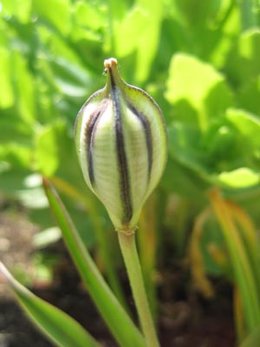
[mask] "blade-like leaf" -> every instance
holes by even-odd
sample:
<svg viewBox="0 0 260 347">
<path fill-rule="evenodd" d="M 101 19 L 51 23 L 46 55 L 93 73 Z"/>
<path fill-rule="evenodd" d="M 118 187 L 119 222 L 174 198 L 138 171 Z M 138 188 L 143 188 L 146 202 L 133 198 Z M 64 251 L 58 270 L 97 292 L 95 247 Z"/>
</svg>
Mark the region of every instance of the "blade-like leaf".
<svg viewBox="0 0 260 347">
<path fill-rule="evenodd" d="M 63 204 L 58 195 L 48 180 L 44 179 L 43 182 L 46 194 L 52 211 L 57 220 L 62 232 L 64 240 L 74 262 L 89 293 L 96 305 L 100 313 L 118 342 L 122 347 L 144 347 L 145 345 L 144 339 L 114 295 L 104 280 L 88 252 Z"/>
<path fill-rule="evenodd" d="M 35 295 L 22 285 L 13 277 L 2 263 L 0 263 L 0 273 L 10 286 L 11 286 L 15 293 L 19 303 L 31 319 L 57 346 L 66 347 L 96 347 L 100 346 L 90 334 L 82 328 L 80 324 L 68 315 L 52 305 Z"/>
<path fill-rule="evenodd" d="M 235 280 L 239 288 L 243 305 L 245 319 L 249 332 L 253 331 L 260 323 L 260 302 L 256 283 L 257 279 L 254 275 L 252 266 L 250 266 L 250 262 L 247 253 L 236 224 L 235 224 L 229 209 L 228 205 L 217 190 L 212 190 L 209 195 L 212 206 L 222 230 L 229 253 Z"/>
<path fill-rule="evenodd" d="M 255 347 L 260 345 L 260 326 L 254 330 L 243 342 L 240 347 Z"/>
</svg>

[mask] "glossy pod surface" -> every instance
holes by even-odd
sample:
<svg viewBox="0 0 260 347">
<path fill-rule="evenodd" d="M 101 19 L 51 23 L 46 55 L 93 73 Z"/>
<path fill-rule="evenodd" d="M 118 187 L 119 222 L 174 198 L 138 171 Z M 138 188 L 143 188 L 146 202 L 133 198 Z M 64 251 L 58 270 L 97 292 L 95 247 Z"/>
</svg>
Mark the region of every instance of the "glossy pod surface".
<svg viewBox="0 0 260 347">
<path fill-rule="evenodd" d="M 75 127 L 76 147 L 80 163 L 86 183 L 102 202 L 105 206 L 114 225 L 116 230 L 126 232 L 136 226 L 143 204 L 158 182 L 165 167 L 167 152 L 165 125 L 161 111 L 153 99 L 145 92 L 139 88 L 129 85 L 122 80 L 118 72 L 116 59 L 111 58 L 104 61 L 107 78 L 106 86 L 92 95 L 82 107 L 78 114 Z"/>
</svg>

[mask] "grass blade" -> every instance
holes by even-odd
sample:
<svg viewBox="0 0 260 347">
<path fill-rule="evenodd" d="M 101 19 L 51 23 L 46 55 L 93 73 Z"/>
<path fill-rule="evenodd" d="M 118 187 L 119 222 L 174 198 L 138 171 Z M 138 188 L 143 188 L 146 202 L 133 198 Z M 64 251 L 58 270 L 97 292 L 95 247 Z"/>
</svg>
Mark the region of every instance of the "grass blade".
<svg viewBox="0 0 260 347">
<path fill-rule="evenodd" d="M 260 326 L 258 326 L 243 342 L 240 347 L 255 347 L 260 346 Z"/>
<path fill-rule="evenodd" d="M 101 260 L 101 264 L 104 265 L 104 272 L 107 277 L 108 282 L 116 296 L 122 305 L 127 309 L 127 303 L 116 272 L 116 268 L 111 250 L 109 247 L 109 233 L 104 232 L 100 218 L 98 214 L 97 209 L 93 203 L 92 199 L 90 199 L 78 191 L 74 187 L 64 180 L 55 176 L 50 179 L 51 185 L 52 183 L 58 192 L 62 192 L 75 201 L 82 203 L 84 207 L 86 212 L 92 222 L 95 231 L 97 246 L 95 251 Z"/>
<path fill-rule="evenodd" d="M 0 273 L 6 282 L 11 286 L 15 293 L 19 303 L 29 317 L 57 346 L 66 347 L 96 347 L 100 346 L 96 340 L 86 331 L 81 326 L 78 322 L 62 311 L 35 295 L 17 281 L 9 272 L 4 265 L 0 261 Z"/>
<path fill-rule="evenodd" d="M 64 240 L 74 262 L 80 274 L 84 284 L 102 316 L 115 338 L 122 347 L 144 347 L 145 345 L 144 339 L 140 332 L 133 323 L 127 314 L 104 280 L 80 238 L 78 233 L 71 219 L 57 193 L 48 180 L 44 179 L 43 183 L 48 200 L 52 211 L 62 231 Z"/>
<path fill-rule="evenodd" d="M 210 210 L 207 208 L 200 213 L 195 220 L 194 226 L 190 238 L 189 253 L 192 278 L 195 286 L 205 297 L 210 298 L 214 297 L 214 289 L 211 283 L 206 276 L 205 268 L 204 267 L 203 256 L 200 249 L 200 242 L 202 237 L 204 225 L 208 219 L 210 215 Z"/>
<path fill-rule="evenodd" d="M 229 253 L 237 285 L 240 291 L 247 328 L 249 333 L 253 331 L 260 323 L 260 304 L 257 289 L 256 279 L 253 272 L 250 262 L 246 253 L 246 250 L 241 239 L 239 230 L 237 228 L 233 220 L 231 213 L 229 212 L 228 205 L 222 198 L 217 190 L 212 190 L 209 195 L 212 206 L 223 232 Z"/>
</svg>

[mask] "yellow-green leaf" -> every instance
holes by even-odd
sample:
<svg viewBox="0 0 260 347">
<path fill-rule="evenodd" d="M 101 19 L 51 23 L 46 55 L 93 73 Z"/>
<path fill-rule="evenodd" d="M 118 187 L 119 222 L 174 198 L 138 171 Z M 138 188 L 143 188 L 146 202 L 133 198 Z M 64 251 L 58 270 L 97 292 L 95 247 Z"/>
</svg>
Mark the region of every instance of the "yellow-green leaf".
<svg viewBox="0 0 260 347">
<path fill-rule="evenodd" d="M 222 173 L 218 175 L 218 180 L 222 183 L 232 188 L 245 188 L 256 185 L 260 183 L 260 174 L 257 173 L 250 169 L 245 167 L 243 167 L 227 172 L 222 172 Z"/>
</svg>

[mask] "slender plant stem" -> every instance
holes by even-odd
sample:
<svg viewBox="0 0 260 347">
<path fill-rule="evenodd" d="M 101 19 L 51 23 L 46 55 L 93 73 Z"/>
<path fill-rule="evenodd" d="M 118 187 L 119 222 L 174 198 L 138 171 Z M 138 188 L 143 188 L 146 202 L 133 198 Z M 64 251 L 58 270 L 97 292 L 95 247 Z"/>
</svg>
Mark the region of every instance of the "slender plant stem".
<svg viewBox="0 0 260 347">
<path fill-rule="evenodd" d="M 157 305 L 156 288 L 154 278 L 155 267 L 157 246 L 158 244 L 157 225 L 157 219 L 155 211 L 156 207 L 156 196 L 154 193 L 149 199 L 143 209 L 139 222 L 140 232 L 138 232 L 137 237 L 139 247 L 138 251 L 143 274 L 144 281 L 146 292 L 148 296 L 151 311 L 154 322 L 156 322 L 157 318 Z"/>
<path fill-rule="evenodd" d="M 141 325 L 146 341 L 148 347 L 159 347 L 159 344 L 150 309 L 148 302 L 147 296 L 145 290 L 142 272 L 140 264 L 139 258 L 136 247 L 135 234 L 130 229 L 128 233 L 118 232 L 119 241 L 121 249 L 128 275 L 139 318 Z"/>
</svg>

